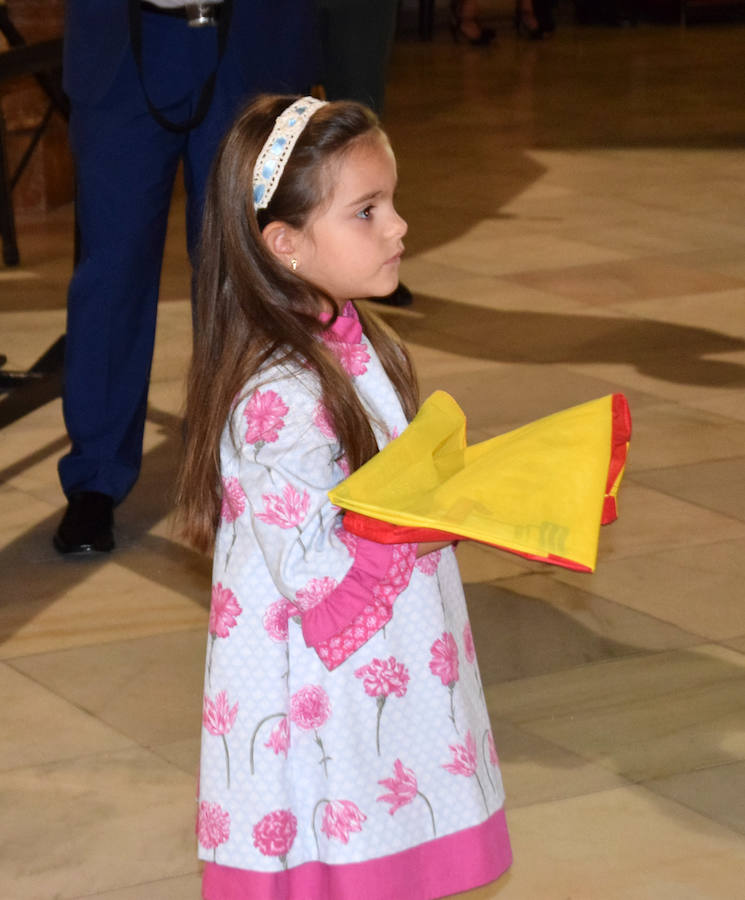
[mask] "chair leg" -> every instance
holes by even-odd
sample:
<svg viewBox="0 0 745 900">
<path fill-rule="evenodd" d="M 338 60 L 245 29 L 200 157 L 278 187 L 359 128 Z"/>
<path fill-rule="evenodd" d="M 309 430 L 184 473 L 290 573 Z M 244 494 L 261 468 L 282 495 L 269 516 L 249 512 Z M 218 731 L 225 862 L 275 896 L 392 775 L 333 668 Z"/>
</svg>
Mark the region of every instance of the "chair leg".
<svg viewBox="0 0 745 900">
<path fill-rule="evenodd" d="M 435 0 L 419 0 L 419 6 L 418 29 L 420 40 L 431 40 L 433 32 L 434 8 Z"/>
<path fill-rule="evenodd" d="M 2 241 L 2 254 L 4 263 L 8 266 L 19 265 L 19 255 L 16 236 L 15 223 L 11 189 L 9 178 L 5 140 L 5 121 L 0 110 L 0 237 Z"/>
</svg>

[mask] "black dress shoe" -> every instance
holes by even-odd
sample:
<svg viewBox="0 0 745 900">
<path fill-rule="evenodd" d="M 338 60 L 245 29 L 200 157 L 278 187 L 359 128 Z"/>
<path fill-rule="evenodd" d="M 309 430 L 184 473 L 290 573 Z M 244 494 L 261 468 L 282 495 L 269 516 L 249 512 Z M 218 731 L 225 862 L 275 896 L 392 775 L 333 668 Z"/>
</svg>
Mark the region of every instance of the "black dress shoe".
<svg viewBox="0 0 745 900">
<path fill-rule="evenodd" d="M 70 495 L 67 509 L 53 539 L 54 546 L 62 554 L 85 554 L 95 552 L 109 552 L 114 548 L 113 525 L 113 499 L 105 494 L 93 491 L 82 491 Z"/>
<path fill-rule="evenodd" d="M 402 282 L 398 286 L 392 294 L 382 297 L 377 297 L 371 298 L 374 302 L 394 307 L 401 307 L 410 306 L 413 302 L 413 296 L 411 292 Z"/>
</svg>

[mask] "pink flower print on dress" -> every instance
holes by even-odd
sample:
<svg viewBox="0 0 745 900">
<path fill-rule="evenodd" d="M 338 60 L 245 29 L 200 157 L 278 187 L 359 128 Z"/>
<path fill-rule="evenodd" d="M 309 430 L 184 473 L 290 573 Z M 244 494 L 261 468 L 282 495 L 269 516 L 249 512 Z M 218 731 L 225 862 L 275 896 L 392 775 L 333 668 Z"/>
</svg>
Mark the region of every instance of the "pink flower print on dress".
<svg viewBox="0 0 745 900">
<path fill-rule="evenodd" d="M 302 496 L 292 485 L 288 484 L 283 490 L 281 496 L 277 494 L 265 494 L 261 496 L 265 504 L 265 511 L 257 513 L 256 517 L 268 524 L 276 525 L 283 529 L 295 527 L 302 523 L 308 511 L 310 499 L 307 491 L 303 490 Z"/>
<path fill-rule="evenodd" d="M 441 638 L 435 641 L 431 648 L 431 659 L 429 666 L 432 673 L 440 678 L 444 687 L 457 682 L 459 677 L 459 666 L 457 645 L 452 634 L 444 631 Z"/>
<path fill-rule="evenodd" d="M 278 857 L 284 869 L 287 869 L 287 856 L 291 849 L 297 833 L 297 819 L 290 810 L 275 810 L 263 817 L 253 828 L 253 844 L 264 856 L 274 856 Z"/>
<path fill-rule="evenodd" d="M 255 747 L 258 734 L 263 725 L 274 719 L 281 719 L 280 723 L 273 729 L 268 742 L 263 745 L 272 748 L 277 756 L 282 751 L 286 757 L 290 743 L 289 728 L 287 721 L 287 716 L 285 712 L 278 712 L 266 716 L 260 720 L 254 729 L 251 738 L 249 746 L 249 753 L 250 771 L 251 775 L 255 774 Z M 287 732 L 286 741 L 284 736 L 286 728 Z"/>
<path fill-rule="evenodd" d="M 486 751 L 483 744 L 487 743 L 488 747 L 488 757 L 492 768 L 497 768 L 499 761 L 493 736 L 491 730 L 487 729 L 484 734 L 482 741 L 482 752 L 486 760 Z M 498 794 L 497 789 L 491 774 L 489 767 L 485 766 L 488 778 L 494 792 Z"/>
<path fill-rule="evenodd" d="M 270 638 L 277 643 L 285 643 L 288 639 L 288 622 L 290 614 L 291 606 L 285 598 L 281 598 L 268 606 L 262 620 L 265 629 Z"/>
<path fill-rule="evenodd" d="M 441 550 L 437 550 L 417 559 L 415 564 L 416 568 L 426 575 L 432 576 L 436 573 L 441 557 Z"/>
<path fill-rule="evenodd" d="M 404 766 L 400 759 L 396 759 L 394 763 L 394 777 L 378 781 L 379 784 L 389 789 L 390 793 L 379 796 L 376 802 L 386 802 L 391 804 L 388 814 L 392 815 L 402 807 L 411 803 L 418 796 L 426 802 L 430 815 L 434 834 L 436 837 L 436 828 L 433 810 L 429 801 L 425 795 L 418 790 L 418 783 L 414 772 Z"/>
<path fill-rule="evenodd" d="M 345 372 L 350 376 L 358 376 L 364 374 L 367 370 L 367 363 L 371 360 L 365 343 L 349 343 L 338 339 L 332 332 L 324 331 L 323 336 L 324 342 L 338 360 Z"/>
<path fill-rule="evenodd" d="M 353 802 L 348 800 L 332 800 L 327 802 L 324 808 L 320 830 L 324 833 L 329 840 L 336 839 L 345 844 L 349 841 L 350 833 L 362 831 L 362 824 L 367 818 Z"/>
<path fill-rule="evenodd" d="M 319 402 L 314 409 L 313 418 L 313 422 L 323 436 L 330 440 L 336 439 L 336 435 L 327 410 L 323 404 Z"/>
<path fill-rule="evenodd" d="M 356 670 L 354 674 L 358 678 L 362 678 L 365 691 L 371 697 L 387 696 L 391 694 L 402 698 L 405 694 L 410 677 L 406 666 L 398 661 L 392 656 L 385 660 L 375 658 L 368 664 Z"/>
<path fill-rule="evenodd" d="M 203 713 L 203 725 L 210 734 L 218 736 L 227 734 L 231 729 L 236 719 L 239 708 L 238 702 L 231 708 L 227 696 L 227 692 L 224 690 L 219 692 L 214 702 L 205 694 Z"/>
<path fill-rule="evenodd" d="M 455 720 L 455 685 L 458 680 L 458 646 L 455 642 L 455 639 L 449 631 L 443 631 L 442 637 L 437 639 L 430 648 L 432 658 L 429 663 L 429 668 L 433 675 L 436 675 L 450 692 L 450 720 L 459 735 L 458 724 Z"/>
<path fill-rule="evenodd" d="M 252 395 L 244 408 L 244 416 L 248 426 L 245 437 L 247 443 L 256 445 L 257 450 L 266 443 L 273 443 L 277 441 L 279 432 L 285 425 L 283 417 L 288 413 L 289 409 L 278 394 L 271 390 L 262 392 L 257 390 Z"/>
<path fill-rule="evenodd" d="M 265 511 L 256 514 L 256 518 L 270 525 L 276 525 L 283 529 L 288 529 L 294 527 L 298 530 L 299 540 L 305 555 L 305 547 L 302 541 L 302 533 L 299 526 L 304 520 L 309 509 L 310 499 L 308 492 L 304 490 L 302 496 L 291 484 L 287 484 L 283 490 L 281 496 L 277 494 L 265 494 L 261 496 L 265 504 Z"/>
<path fill-rule="evenodd" d="M 197 831 L 199 843 L 206 849 L 213 849 L 213 858 L 216 862 L 216 850 L 218 846 L 228 841 L 230 836 L 230 816 L 228 811 L 223 809 L 218 803 L 211 803 L 204 801 L 199 804 L 197 824 Z"/>
<path fill-rule="evenodd" d="M 290 715 L 293 722 L 303 730 L 314 730 L 322 726 L 329 719 L 331 712 L 331 708 L 328 696 L 323 688 L 317 685 L 306 685 L 298 690 L 291 698 L 290 705 Z"/>
<path fill-rule="evenodd" d="M 226 479 L 222 479 L 222 491 L 221 518 L 227 523 L 233 523 L 245 510 L 246 498 L 238 478 L 231 477 Z"/>
<path fill-rule="evenodd" d="M 231 629 L 237 624 L 237 617 L 242 613 L 242 609 L 235 595 L 229 588 L 226 588 L 219 582 L 212 587 L 210 615 L 208 629 L 211 636 L 223 638 L 228 637 Z"/>
<path fill-rule="evenodd" d="M 276 756 L 282 753 L 286 759 L 290 745 L 290 734 L 289 721 L 287 716 L 283 716 L 280 721 L 273 729 L 268 740 L 264 746 L 273 750 Z"/>
<path fill-rule="evenodd" d="M 429 666 L 432 673 L 439 678 L 444 686 L 448 687 L 450 698 L 450 718 L 457 733 L 460 733 L 455 719 L 454 698 L 454 689 L 459 677 L 459 665 L 457 644 L 452 634 L 444 631 L 441 638 L 435 641 L 431 648 L 431 659 Z"/>
<path fill-rule="evenodd" d="M 227 696 L 227 692 L 224 690 L 219 693 L 213 702 L 207 695 L 204 696 L 203 717 L 203 725 L 210 734 L 222 737 L 226 759 L 227 787 L 230 788 L 230 756 L 226 736 L 233 726 L 239 710 L 238 702 L 231 708 Z"/>
<path fill-rule="evenodd" d="M 296 596 L 296 605 L 303 614 L 324 601 L 337 588 L 337 583 L 332 577 L 326 577 L 319 579 L 311 579 L 304 588 L 297 591 Z"/>
<path fill-rule="evenodd" d="M 467 777 L 475 777 L 477 781 L 487 813 L 488 813 L 488 806 L 481 782 L 477 771 L 478 765 L 475 741 L 470 730 L 466 734 L 465 744 L 448 745 L 452 755 L 452 761 L 441 766 L 452 774 Z"/>
<path fill-rule="evenodd" d="M 356 556 L 358 541 L 357 536 L 349 532 L 342 526 L 341 526 L 334 531 L 336 536 L 345 547 L 352 558 Z"/>
<path fill-rule="evenodd" d="M 378 755 L 381 756 L 380 743 L 380 727 L 382 712 L 388 697 L 392 694 L 398 697 L 403 697 L 406 693 L 407 687 L 410 677 L 406 667 L 392 656 L 385 660 L 374 658 L 370 663 L 355 670 L 355 676 L 362 679 L 365 692 L 376 699 L 377 709 L 376 734 L 376 746 Z"/>
<path fill-rule="evenodd" d="M 457 774 L 469 777 L 473 776 L 476 772 L 477 768 L 476 747 L 472 734 L 469 729 L 464 744 L 449 745 L 449 748 L 453 754 L 453 759 L 450 763 L 442 765 L 445 769 L 453 774 Z"/>
<path fill-rule="evenodd" d="M 212 662 L 216 638 L 227 638 L 231 630 L 237 623 L 237 617 L 242 613 L 242 609 L 234 593 L 219 582 L 212 587 L 208 631 L 210 635 L 210 643 L 207 669 L 209 682 L 211 680 Z"/>
<path fill-rule="evenodd" d="M 317 731 L 327 721 L 331 714 L 331 706 L 328 696 L 322 687 L 317 685 L 306 685 L 298 690 L 290 699 L 290 719 L 300 729 L 314 732 L 315 740 L 320 748 L 322 756 L 319 762 L 324 768 L 324 773 L 328 776 L 327 763 L 332 758 L 327 756 L 321 739 Z"/>
<path fill-rule="evenodd" d="M 463 639 L 465 655 L 467 660 L 470 664 L 474 664 L 476 658 L 474 641 L 471 627 L 469 622 L 467 622 L 463 631 Z"/>
</svg>

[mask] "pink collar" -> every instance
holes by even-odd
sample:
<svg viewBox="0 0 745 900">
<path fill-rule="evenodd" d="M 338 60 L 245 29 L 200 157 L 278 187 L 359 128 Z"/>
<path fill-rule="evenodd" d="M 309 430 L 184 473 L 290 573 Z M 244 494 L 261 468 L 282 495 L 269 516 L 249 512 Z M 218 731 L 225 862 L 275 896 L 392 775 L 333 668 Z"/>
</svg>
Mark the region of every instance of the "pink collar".
<svg viewBox="0 0 745 900">
<path fill-rule="evenodd" d="M 362 327 L 355 306 L 348 300 L 342 311 L 336 319 L 331 327 L 325 332 L 325 336 L 350 344 L 360 344 L 362 337 Z M 331 317 L 331 313 L 321 313 L 320 318 L 322 322 L 328 322 Z"/>
</svg>

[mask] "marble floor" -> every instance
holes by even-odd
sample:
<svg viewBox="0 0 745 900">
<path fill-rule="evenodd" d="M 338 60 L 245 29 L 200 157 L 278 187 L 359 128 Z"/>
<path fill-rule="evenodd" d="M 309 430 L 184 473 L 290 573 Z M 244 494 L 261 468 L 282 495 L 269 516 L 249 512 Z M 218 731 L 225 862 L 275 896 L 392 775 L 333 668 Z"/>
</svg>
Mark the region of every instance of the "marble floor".
<svg viewBox="0 0 745 900">
<path fill-rule="evenodd" d="M 563 25 L 550 42 L 519 43 L 502 22 L 498 44 L 486 50 L 451 44 L 445 32 L 426 45 L 404 36 L 395 47 L 386 121 L 400 162 L 400 208 L 411 224 L 402 276 L 417 296 L 412 308 L 384 312 L 412 347 L 425 394 L 439 386 L 451 392 L 468 412 L 471 438 L 482 438 L 570 405 L 619 390 L 628 396 L 636 426 L 616 524 L 602 530 L 598 570 L 593 576 L 549 568 L 473 544 L 459 550 L 492 720 L 504 770 L 516 862 L 503 881 L 460 896 L 474 900 L 734 900 L 745 895 L 745 173 L 742 148 L 745 131 L 745 27 L 729 24 L 609 29 Z M 2 428 L 0 449 L 0 896 L 5 900 L 198 900 L 199 882 L 193 822 L 209 563 L 181 543 L 168 516 L 191 326 L 180 198 L 176 198 L 168 243 L 142 477 L 117 514 L 117 551 L 94 559 L 61 559 L 50 541 L 63 507 L 54 464 L 66 445 L 59 398 Z M 64 331 L 64 297 L 72 250 L 72 212 L 68 207 L 19 224 L 21 266 L 0 271 L 0 348 L 12 369 L 28 368 Z"/>
</svg>

